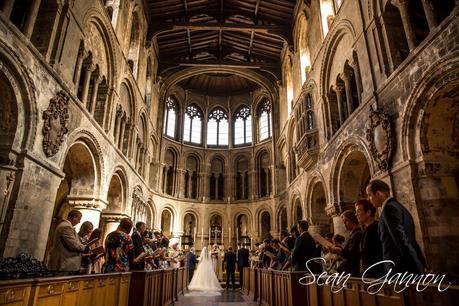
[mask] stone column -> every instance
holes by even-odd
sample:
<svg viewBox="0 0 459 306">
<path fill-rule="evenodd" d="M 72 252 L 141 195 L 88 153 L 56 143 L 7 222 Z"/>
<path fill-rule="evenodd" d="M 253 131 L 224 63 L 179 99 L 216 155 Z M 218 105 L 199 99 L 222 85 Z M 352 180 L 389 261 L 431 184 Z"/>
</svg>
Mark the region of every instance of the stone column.
<svg viewBox="0 0 459 306">
<path fill-rule="evenodd" d="M 90 108 L 89 110 L 92 116 L 94 116 L 97 100 L 98 88 L 100 84 L 103 79 L 101 76 L 96 76 L 96 77 L 94 80 L 92 95 L 91 100 Z"/>
<path fill-rule="evenodd" d="M 417 45 L 416 38 L 413 26 L 410 19 L 409 4 L 409 0 L 397 0 L 396 4 L 399 8 L 402 21 L 408 44 L 410 51 L 414 50 L 415 49 Z"/>
<path fill-rule="evenodd" d="M 436 17 L 435 14 L 432 2 L 432 0 L 421 0 L 429 27 L 429 28 L 431 31 L 436 27 L 438 26 L 438 22 Z"/>
<path fill-rule="evenodd" d="M 41 0 L 33 0 L 28 9 L 25 22 L 23 32 L 26 37 L 30 39 L 32 35 L 34 27 L 38 13 L 40 6 Z"/>
<path fill-rule="evenodd" d="M 101 211 L 107 207 L 106 203 L 100 199 L 96 199 L 86 196 L 77 196 L 69 195 L 67 198 L 70 206 L 80 211 L 82 214 L 81 222 L 76 226 L 76 231 L 78 231 L 82 223 L 86 221 L 90 221 L 95 228 L 99 227 Z"/>
<path fill-rule="evenodd" d="M 342 78 L 345 84 L 346 99 L 347 111 L 347 117 L 348 117 L 352 114 L 353 110 L 353 103 L 352 90 L 351 79 L 354 73 L 350 70 L 345 69 L 345 70 L 342 75 Z"/>
<path fill-rule="evenodd" d="M 96 69 L 96 65 L 92 64 L 85 66 L 85 71 L 83 84 L 81 100 L 82 104 L 86 107 L 88 97 L 89 87 L 91 79 L 91 75 L 94 70 Z"/>
<path fill-rule="evenodd" d="M 113 133 L 114 139 L 114 143 L 118 148 L 118 140 L 120 131 L 121 123 L 121 119 L 122 115 L 121 108 L 117 109 L 115 119 L 114 135 Z"/>
<path fill-rule="evenodd" d="M 178 197 L 180 198 L 184 198 L 185 196 L 185 186 L 186 182 L 185 181 L 185 177 L 186 171 L 182 169 L 178 169 L 177 172 L 179 174 L 179 178 L 178 182 L 179 182 L 177 187 L 178 191 Z"/>
<path fill-rule="evenodd" d="M 342 86 L 337 85 L 333 88 L 336 94 L 338 110 L 340 123 L 340 126 L 344 123 L 346 118 L 345 118 L 344 114 L 343 105 L 342 92 L 344 88 Z"/>
<path fill-rule="evenodd" d="M 120 129 L 119 138 L 117 142 L 118 149 L 119 148 L 122 152 L 123 148 L 123 143 L 125 131 L 126 123 L 126 113 L 124 112 L 121 118 L 120 123 Z"/>
<path fill-rule="evenodd" d="M 15 0 L 5 0 L 0 8 L 0 11 L 1 9 L 3 16 L 4 14 L 5 19 L 9 20 L 10 18 L 11 13 L 14 5 Z"/>
<path fill-rule="evenodd" d="M 78 89 L 79 82 L 81 75 L 80 76 L 83 63 L 85 53 L 84 50 L 79 50 L 77 60 L 74 76 L 73 81 L 75 85 L 75 93 L 77 93 Z"/>
</svg>

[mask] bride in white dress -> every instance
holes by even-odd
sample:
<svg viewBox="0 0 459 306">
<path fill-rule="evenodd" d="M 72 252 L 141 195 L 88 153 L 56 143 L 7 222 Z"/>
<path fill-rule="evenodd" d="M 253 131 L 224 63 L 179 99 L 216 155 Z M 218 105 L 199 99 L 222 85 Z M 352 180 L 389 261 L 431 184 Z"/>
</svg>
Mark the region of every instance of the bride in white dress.
<svg viewBox="0 0 459 306">
<path fill-rule="evenodd" d="M 188 289 L 191 291 L 197 291 L 195 292 L 191 292 L 185 295 L 191 295 L 195 294 L 200 296 L 205 295 L 221 295 L 220 291 L 223 290 L 213 268 L 212 263 L 211 256 L 209 252 L 205 246 L 201 251 L 201 255 L 199 259 L 199 263 L 191 281 L 189 284 Z"/>
</svg>

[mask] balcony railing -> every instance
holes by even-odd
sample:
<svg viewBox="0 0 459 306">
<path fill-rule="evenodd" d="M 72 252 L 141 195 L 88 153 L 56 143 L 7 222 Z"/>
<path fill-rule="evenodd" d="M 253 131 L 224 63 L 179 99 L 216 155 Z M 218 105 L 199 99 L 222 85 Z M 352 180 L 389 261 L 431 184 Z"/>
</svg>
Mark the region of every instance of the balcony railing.
<svg viewBox="0 0 459 306">
<path fill-rule="evenodd" d="M 297 165 L 305 169 L 305 170 L 309 170 L 317 161 L 319 150 L 319 146 L 318 129 L 307 131 L 297 143 L 295 149 L 297 156 Z"/>
</svg>

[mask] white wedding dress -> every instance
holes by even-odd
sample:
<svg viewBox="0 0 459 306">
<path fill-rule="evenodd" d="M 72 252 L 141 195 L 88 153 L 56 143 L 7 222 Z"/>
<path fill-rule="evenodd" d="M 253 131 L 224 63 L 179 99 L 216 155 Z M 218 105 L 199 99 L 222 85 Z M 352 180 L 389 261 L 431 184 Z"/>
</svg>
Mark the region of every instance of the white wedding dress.
<svg viewBox="0 0 459 306">
<path fill-rule="evenodd" d="M 220 295 L 222 290 L 223 290 L 213 268 L 211 257 L 209 252 L 205 246 L 201 252 L 198 266 L 188 287 L 190 292 L 184 295 L 189 296 L 187 295 L 207 296 Z"/>
</svg>

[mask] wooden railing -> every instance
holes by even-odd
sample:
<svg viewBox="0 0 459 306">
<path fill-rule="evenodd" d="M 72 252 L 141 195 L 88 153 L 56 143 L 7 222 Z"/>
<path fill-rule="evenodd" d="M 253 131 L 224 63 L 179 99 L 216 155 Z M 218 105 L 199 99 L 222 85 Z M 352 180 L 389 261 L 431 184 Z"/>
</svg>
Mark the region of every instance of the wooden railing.
<svg viewBox="0 0 459 306">
<path fill-rule="evenodd" d="M 186 268 L 181 268 L 177 269 L 157 270 L 148 272 L 140 271 L 132 271 L 129 301 L 129 306 L 159 306 L 171 304 L 178 299 L 178 295 L 182 293 L 188 286 L 188 274 Z"/>
<path fill-rule="evenodd" d="M 459 286 L 450 286 L 445 292 L 439 292 L 437 286 L 431 285 L 425 290 L 421 292 L 417 292 L 415 286 L 411 286 L 407 289 L 401 292 L 394 291 L 393 285 L 386 285 L 376 294 L 370 294 L 367 290 L 368 285 L 363 283 L 360 278 L 350 278 L 343 289 L 335 293 L 331 290 L 330 285 L 321 285 L 313 284 L 305 286 L 300 283 L 300 279 L 305 276 L 305 272 L 289 272 L 259 269 L 254 269 L 246 268 L 244 275 L 243 293 L 247 296 L 249 300 L 258 302 L 260 305 L 281 306 L 299 306 L 303 305 L 312 306 L 421 306 L 451 306 L 458 305 L 459 297 Z M 310 279 L 304 279 L 302 283 L 308 283 Z"/>
<path fill-rule="evenodd" d="M 6 281 L 0 281 L 0 305 L 17 306 L 143 306 L 156 306 L 169 305 L 176 301 L 178 297 L 188 286 L 188 274 L 185 268 L 157 270 L 151 272 L 135 271 L 128 273 L 117 273 L 59 277 L 42 278 Z"/>
<path fill-rule="evenodd" d="M 110 274 L 84 275 L 80 276 L 57 277 L 4 281 L 0 281 L 0 305 L 29 306 L 75 306 L 79 305 L 110 306 L 128 306 L 130 279 L 130 273 L 112 273 Z"/>
</svg>

